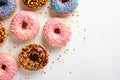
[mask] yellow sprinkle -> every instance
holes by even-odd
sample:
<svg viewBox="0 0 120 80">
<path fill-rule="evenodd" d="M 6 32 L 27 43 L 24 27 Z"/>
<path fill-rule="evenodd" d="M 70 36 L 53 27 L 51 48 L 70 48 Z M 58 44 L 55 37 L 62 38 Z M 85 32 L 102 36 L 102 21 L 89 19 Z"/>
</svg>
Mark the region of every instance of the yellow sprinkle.
<svg viewBox="0 0 120 80">
<path fill-rule="evenodd" d="M 80 30 L 76 31 L 79 33 L 80 33 Z"/>
<path fill-rule="evenodd" d="M 42 12 L 38 12 L 41 14 L 42 14 Z"/>
<path fill-rule="evenodd" d="M 30 2 L 30 0 L 28 0 L 28 5 Z"/>
<path fill-rule="evenodd" d="M 21 77 L 19 80 L 23 80 Z"/>
<path fill-rule="evenodd" d="M 61 60 L 64 61 L 64 59 Z"/>
<path fill-rule="evenodd" d="M 77 21 L 78 24 L 80 21 Z"/>
<path fill-rule="evenodd" d="M 61 62 L 64 63 L 64 59 L 61 59 Z"/>
<path fill-rule="evenodd" d="M 68 47 L 67 49 L 66 47 L 65 51 L 69 51 Z"/>
<path fill-rule="evenodd" d="M 73 23 L 73 20 L 71 20 L 71 23 Z"/>
<path fill-rule="evenodd" d="M 59 48 L 59 52 L 60 51 L 63 49 Z"/>
<path fill-rule="evenodd" d="M 77 27 L 80 27 L 78 24 Z"/>
</svg>

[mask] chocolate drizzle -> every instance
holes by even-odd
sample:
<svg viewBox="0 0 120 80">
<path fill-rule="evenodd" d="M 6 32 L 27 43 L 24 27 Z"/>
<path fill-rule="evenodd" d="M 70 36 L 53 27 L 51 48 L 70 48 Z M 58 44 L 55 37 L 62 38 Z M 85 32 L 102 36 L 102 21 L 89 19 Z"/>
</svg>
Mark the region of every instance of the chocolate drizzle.
<svg viewBox="0 0 120 80">
<path fill-rule="evenodd" d="M 30 45 L 23 47 L 21 53 L 19 55 L 19 61 L 21 65 L 23 65 L 24 68 L 30 70 L 35 70 L 42 69 L 48 62 L 48 55 L 45 49 L 40 45 L 34 44 L 30 44 Z"/>
</svg>

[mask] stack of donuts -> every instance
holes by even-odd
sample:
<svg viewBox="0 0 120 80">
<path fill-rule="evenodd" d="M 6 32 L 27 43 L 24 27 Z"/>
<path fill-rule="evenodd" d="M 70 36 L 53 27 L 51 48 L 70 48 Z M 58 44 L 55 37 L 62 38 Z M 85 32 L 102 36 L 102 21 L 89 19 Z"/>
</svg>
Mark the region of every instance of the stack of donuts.
<svg viewBox="0 0 120 80">
<path fill-rule="evenodd" d="M 24 10 L 15 14 L 14 12 L 16 11 L 17 7 L 17 2 L 19 1 L 13 0 L 0 0 L 0 40 L 0 44 L 1 48 L 3 44 L 6 40 L 7 38 L 7 32 L 5 26 L 2 21 L 3 19 L 7 19 L 12 16 L 13 16 L 12 21 L 11 19 L 10 30 L 12 37 L 19 41 L 26 41 L 31 39 L 35 37 L 38 33 L 40 28 L 39 21 L 36 14 L 35 15 L 34 10 L 39 9 L 46 5 L 48 1 L 46 0 L 20 0 L 22 5 L 26 7 L 29 10 L 29 9 L 33 10 L 31 11 Z M 70 42 L 71 34 L 72 34 L 70 25 L 65 19 L 61 18 L 69 15 L 74 12 L 78 5 L 78 0 L 50 0 L 51 8 L 50 10 L 51 14 L 55 14 L 57 15 L 53 18 L 51 18 L 47 21 L 43 27 L 43 34 L 46 40 L 50 45 L 51 46 L 57 47 L 61 47 L 66 46 L 69 40 Z M 34 44 L 30 43 L 32 44 L 25 45 L 21 50 L 18 56 L 18 61 L 23 67 L 23 68 L 31 71 L 35 71 L 43 68 L 47 65 L 48 61 L 48 53 L 46 49 L 43 45 L 39 44 Z M 18 64 L 15 57 L 9 53 L 0 52 L 0 80 L 12 80 L 12 79 L 15 75 L 18 69 Z"/>
</svg>

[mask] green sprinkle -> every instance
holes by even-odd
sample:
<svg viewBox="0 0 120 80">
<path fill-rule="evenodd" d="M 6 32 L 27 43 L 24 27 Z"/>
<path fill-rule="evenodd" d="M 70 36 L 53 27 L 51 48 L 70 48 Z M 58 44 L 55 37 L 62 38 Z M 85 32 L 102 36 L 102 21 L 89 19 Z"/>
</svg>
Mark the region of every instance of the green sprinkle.
<svg viewBox="0 0 120 80">
<path fill-rule="evenodd" d="M 68 47 L 66 50 L 65 48 L 65 51 L 69 51 Z"/>
</svg>

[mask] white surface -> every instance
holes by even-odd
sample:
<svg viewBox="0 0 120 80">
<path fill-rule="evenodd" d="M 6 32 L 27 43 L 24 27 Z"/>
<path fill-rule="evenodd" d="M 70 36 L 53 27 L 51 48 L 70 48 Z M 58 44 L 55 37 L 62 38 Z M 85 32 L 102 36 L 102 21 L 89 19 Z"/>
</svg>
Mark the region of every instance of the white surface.
<svg viewBox="0 0 120 80">
<path fill-rule="evenodd" d="M 1 52 L 10 52 L 17 57 L 18 53 L 19 55 L 19 50 L 25 45 L 31 43 L 35 43 L 42 44 L 46 47 L 48 51 L 51 51 L 48 65 L 42 70 L 46 72 L 46 74 L 40 74 L 40 70 L 36 72 L 29 72 L 25 70 L 21 67 L 18 71 L 16 75 L 13 80 L 24 80 L 120 80 L 120 35 L 119 37 L 120 31 L 120 4 L 119 6 L 120 1 L 118 0 L 79 0 L 79 6 L 77 9 L 79 12 L 79 17 L 71 16 L 70 16 L 66 18 L 71 24 L 72 29 L 73 33 L 71 41 L 69 42 L 67 46 L 60 49 L 51 47 L 52 46 L 47 45 L 47 44 L 42 37 L 42 28 L 45 22 L 50 18 L 49 14 L 45 14 L 46 10 L 48 12 L 50 11 L 45 7 L 39 10 L 35 11 L 34 11 L 38 16 L 40 21 L 41 27 L 41 28 L 37 36 L 33 39 L 26 42 L 23 42 L 17 41 L 11 37 L 11 33 L 8 37 L 6 42 L 0 49 Z M 9 33 L 9 29 L 11 18 L 4 20 L 4 22 L 6 26 Z M 55 59 L 59 57 L 59 55 L 62 55 L 60 59 L 64 59 L 64 63 L 60 63 L 55 60 Z M 64 52 L 66 48 L 69 48 L 68 54 L 64 53 Z M 18 6 L 17 10 L 18 12 L 22 9 Z M 19 48 L 14 48 L 17 44 Z M 83 37 L 86 37 L 86 40 L 83 39 Z M 40 12 L 44 12 L 41 15 Z M 79 25 L 78 26 L 78 27 L 75 26 Z M 86 30 L 86 31 L 83 30 L 87 29 Z M 29 77 L 30 79 L 27 78 Z M 53 63 L 54 60 L 54 64 Z"/>
</svg>

